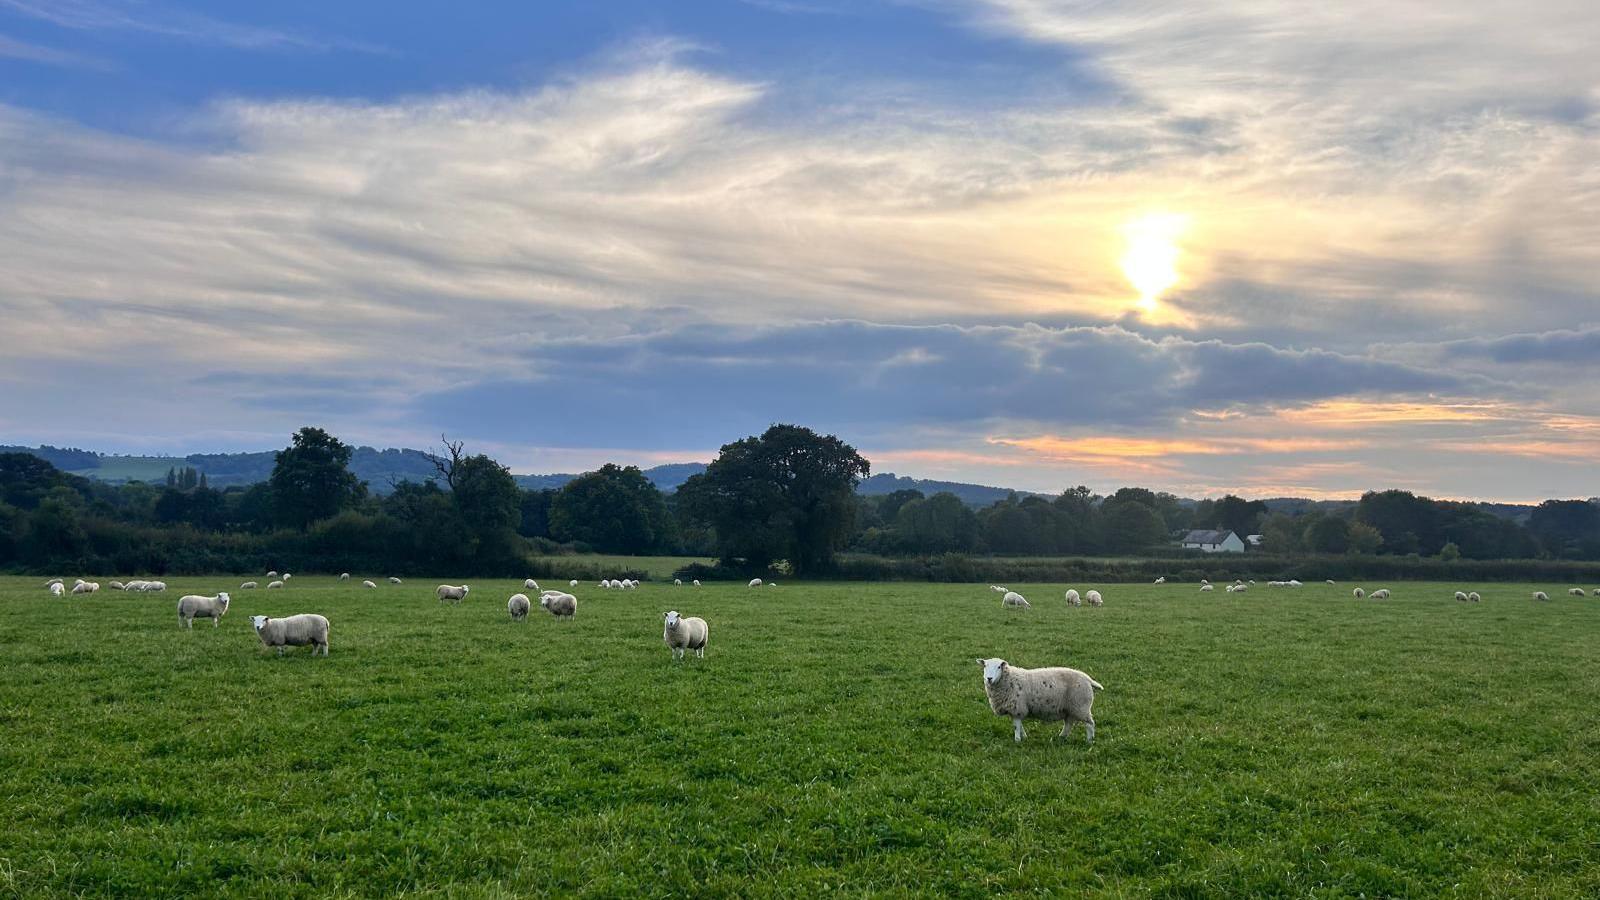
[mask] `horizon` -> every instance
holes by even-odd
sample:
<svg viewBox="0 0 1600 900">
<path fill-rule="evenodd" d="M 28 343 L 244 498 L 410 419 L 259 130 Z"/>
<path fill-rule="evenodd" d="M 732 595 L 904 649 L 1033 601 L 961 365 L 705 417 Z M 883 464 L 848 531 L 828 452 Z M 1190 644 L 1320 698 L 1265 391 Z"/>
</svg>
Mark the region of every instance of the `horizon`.
<svg viewBox="0 0 1600 900">
<path fill-rule="evenodd" d="M 447 14 L 371 2 L 260 7 L 171 0 L 0 1 L 0 431 L 6 442 L 142 454 L 279 450 L 298 426 L 313 421 L 354 446 L 428 448 L 442 431 L 524 475 L 710 460 L 720 446 L 782 420 L 840 436 L 880 468 L 917 477 L 1053 494 L 1080 483 L 1104 493 L 1129 484 L 1191 497 L 1346 499 L 1393 487 L 1440 499 L 1521 504 L 1600 493 L 1600 60 L 1600 11 L 1547 0 L 1518 4 L 1221 8 L 1194 0 L 1084 4 L 1046 0 L 711 0 L 697 4 L 492 3 Z"/>
</svg>

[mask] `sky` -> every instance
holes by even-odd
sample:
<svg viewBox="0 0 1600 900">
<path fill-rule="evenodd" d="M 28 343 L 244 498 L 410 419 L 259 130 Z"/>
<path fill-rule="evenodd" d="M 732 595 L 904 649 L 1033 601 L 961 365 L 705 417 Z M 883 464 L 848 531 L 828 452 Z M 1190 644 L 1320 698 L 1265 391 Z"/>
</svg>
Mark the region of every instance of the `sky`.
<svg viewBox="0 0 1600 900">
<path fill-rule="evenodd" d="M 711 459 L 720 445 L 786 421 L 840 435 L 883 471 L 1044 491 L 1141 485 L 1188 495 L 1349 497 L 1392 486 L 1440 497 L 1517 501 L 1600 495 L 1600 6 L 1589 0 L 1356 0 L 1335 4 L 1273 0 L 761 0 L 247 4 L 165 0 L 0 0 L 0 440 L 145 454 L 274 449 L 308 423 L 361 445 L 429 447 L 444 433 L 525 473 Z"/>
</svg>

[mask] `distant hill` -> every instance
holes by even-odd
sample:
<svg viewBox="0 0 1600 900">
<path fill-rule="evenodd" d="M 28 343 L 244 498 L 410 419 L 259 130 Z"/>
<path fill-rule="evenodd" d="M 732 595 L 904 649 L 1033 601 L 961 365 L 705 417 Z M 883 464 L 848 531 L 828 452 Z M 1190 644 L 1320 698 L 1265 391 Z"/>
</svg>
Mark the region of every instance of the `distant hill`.
<svg viewBox="0 0 1600 900">
<path fill-rule="evenodd" d="M 858 493 L 867 496 L 885 495 L 899 490 L 914 489 L 928 496 L 943 492 L 952 493 L 966 505 L 981 508 L 1005 499 L 1013 493 L 1023 496 L 1029 496 L 1032 492 L 972 484 L 912 478 L 891 473 L 880 473 L 863 480 L 858 487 Z"/>
<path fill-rule="evenodd" d="M 689 478 L 705 471 L 706 467 L 705 463 L 676 463 L 642 469 L 644 476 L 663 492 L 673 492 Z M 525 490 L 558 490 L 569 482 L 577 478 L 577 474 L 562 473 L 558 474 L 515 475 L 517 483 Z"/>
</svg>

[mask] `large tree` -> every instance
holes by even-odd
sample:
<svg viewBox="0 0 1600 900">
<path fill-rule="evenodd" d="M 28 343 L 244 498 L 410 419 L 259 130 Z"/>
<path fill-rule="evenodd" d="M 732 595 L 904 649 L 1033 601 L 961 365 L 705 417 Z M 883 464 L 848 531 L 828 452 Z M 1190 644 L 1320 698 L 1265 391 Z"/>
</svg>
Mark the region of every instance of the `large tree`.
<svg viewBox="0 0 1600 900">
<path fill-rule="evenodd" d="M 584 474 L 565 485 L 551 500 L 548 517 L 550 534 L 558 540 L 583 542 L 599 552 L 639 555 L 670 550 L 673 542 L 673 522 L 662 493 L 637 467 L 606 464 L 596 471 Z"/>
<path fill-rule="evenodd" d="M 809 429 L 791 425 L 774 425 L 761 435 L 725 445 L 705 473 L 692 477 L 679 489 L 684 510 L 692 517 L 711 524 L 715 530 L 719 556 L 726 561 L 741 560 L 754 567 L 764 567 L 778 559 L 787 559 L 797 575 L 825 570 L 850 534 L 855 510 L 854 489 L 860 479 L 870 473 L 870 464 L 854 448 L 833 436 L 819 435 Z"/>
<path fill-rule="evenodd" d="M 275 514 L 280 524 L 303 529 L 318 520 L 330 517 L 362 498 L 366 487 L 347 469 L 353 449 L 320 428 L 304 427 L 295 434 L 289 447 L 275 454 L 275 465 L 269 480 Z"/>
</svg>

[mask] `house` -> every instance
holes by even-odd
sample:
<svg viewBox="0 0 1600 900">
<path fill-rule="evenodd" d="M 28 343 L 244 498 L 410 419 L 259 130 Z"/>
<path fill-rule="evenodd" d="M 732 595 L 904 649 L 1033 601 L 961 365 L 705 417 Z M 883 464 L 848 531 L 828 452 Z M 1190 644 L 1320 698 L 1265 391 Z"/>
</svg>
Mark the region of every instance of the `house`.
<svg viewBox="0 0 1600 900">
<path fill-rule="evenodd" d="M 1207 553 L 1243 553 L 1246 545 L 1234 532 L 1225 530 L 1195 530 L 1187 533 L 1182 539 L 1181 544 L 1184 549 L 1197 549 Z"/>
</svg>

